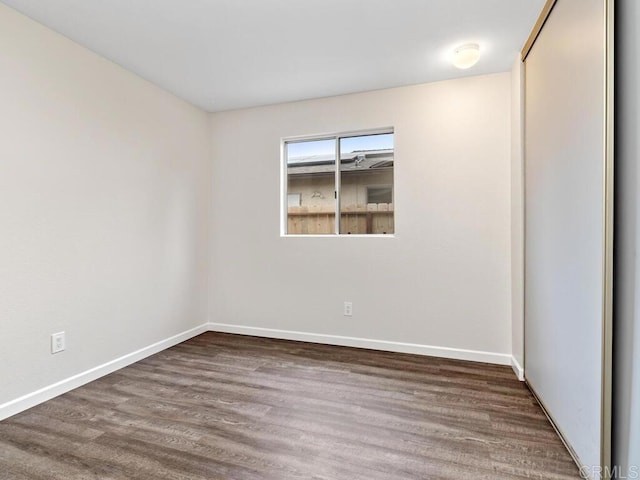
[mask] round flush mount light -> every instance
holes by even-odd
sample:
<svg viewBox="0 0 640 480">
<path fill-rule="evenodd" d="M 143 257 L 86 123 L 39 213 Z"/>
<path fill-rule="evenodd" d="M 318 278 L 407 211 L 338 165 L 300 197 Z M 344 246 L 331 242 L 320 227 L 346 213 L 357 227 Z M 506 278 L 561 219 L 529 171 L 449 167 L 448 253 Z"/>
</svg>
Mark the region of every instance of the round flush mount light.
<svg viewBox="0 0 640 480">
<path fill-rule="evenodd" d="M 458 47 L 454 50 L 453 61 L 454 66 L 460 69 L 467 69 L 471 67 L 477 63 L 480 57 L 480 49 L 478 44 L 472 43 L 468 43 L 470 44 L 465 44 Z"/>
</svg>

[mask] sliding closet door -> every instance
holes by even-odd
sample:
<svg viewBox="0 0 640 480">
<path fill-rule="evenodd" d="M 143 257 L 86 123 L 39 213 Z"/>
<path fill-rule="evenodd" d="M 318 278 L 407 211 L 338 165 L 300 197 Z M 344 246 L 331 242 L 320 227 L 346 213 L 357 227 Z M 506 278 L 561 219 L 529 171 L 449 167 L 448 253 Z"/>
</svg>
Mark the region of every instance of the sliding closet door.
<svg viewBox="0 0 640 480">
<path fill-rule="evenodd" d="M 610 29 L 607 25 L 608 6 L 605 0 L 557 0 L 525 59 L 525 250 L 525 359 L 526 380 L 567 442 L 575 458 L 593 478 L 600 478 L 597 468 L 608 465 L 610 440 L 609 413 L 610 364 L 609 357 L 611 238 L 611 158 L 606 154 L 609 147 L 607 112 L 607 37 Z"/>
</svg>

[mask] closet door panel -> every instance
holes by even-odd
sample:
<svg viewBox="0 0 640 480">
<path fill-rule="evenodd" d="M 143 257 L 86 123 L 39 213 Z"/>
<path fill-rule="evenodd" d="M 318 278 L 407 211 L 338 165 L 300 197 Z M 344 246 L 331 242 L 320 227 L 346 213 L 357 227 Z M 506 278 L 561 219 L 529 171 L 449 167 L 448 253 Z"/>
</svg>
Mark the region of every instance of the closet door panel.
<svg viewBox="0 0 640 480">
<path fill-rule="evenodd" d="M 603 350 L 604 340 L 603 317 L 605 311 L 606 205 L 606 32 L 605 25 L 606 3 L 602 0 L 558 0 L 525 60 L 525 368 L 527 381 L 582 464 L 589 467 L 601 465 L 603 397 Z"/>
</svg>

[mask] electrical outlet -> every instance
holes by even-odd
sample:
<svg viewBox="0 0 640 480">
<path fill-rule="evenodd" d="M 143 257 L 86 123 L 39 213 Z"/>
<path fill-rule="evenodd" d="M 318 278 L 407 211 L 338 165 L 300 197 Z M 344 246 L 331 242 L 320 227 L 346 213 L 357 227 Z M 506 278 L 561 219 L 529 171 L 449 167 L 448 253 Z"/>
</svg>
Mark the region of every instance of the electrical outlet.
<svg viewBox="0 0 640 480">
<path fill-rule="evenodd" d="M 65 332 L 58 332 L 60 333 L 55 333 L 51 335 L 51 353 L 53 354 L 58 353 L 64 350 L 66 345 L 65 336 Z"/>
<path fill-rule="evenodd" d="M 353 312 L 353 306 L 352 302 L 346 301 L 344 303 L 344 316 L 352 316 Z"/>
</svg>

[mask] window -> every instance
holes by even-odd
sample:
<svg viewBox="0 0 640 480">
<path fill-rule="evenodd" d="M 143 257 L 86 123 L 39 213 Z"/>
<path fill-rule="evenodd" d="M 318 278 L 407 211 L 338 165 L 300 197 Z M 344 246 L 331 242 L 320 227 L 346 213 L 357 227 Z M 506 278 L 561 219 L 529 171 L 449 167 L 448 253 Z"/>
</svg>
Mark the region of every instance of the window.
<svg viewBox="0 0 640 480">
<path fill-rule="evenodd" d="M 297 207 L 301 206 L 301 194 L 299 193 L 289 193 L 287 196 L 287 201 L 288 207 Z"/>
<path fill-rule="evenodd" d="M 367 188 L 367 203 L 392 203 L 392 186 L 371 186 Z"/>
<path fill-rule="evenodd" d="M 392 128 L 380 131 L 333 135 L 300 139 L 284 140 L 284 161 L 286 173 L 285 192 L 284 233 L 289 235 L 372 234 L 394 234 L 393 178 L 394 156 L 394 134 Z"/>
</svg>

